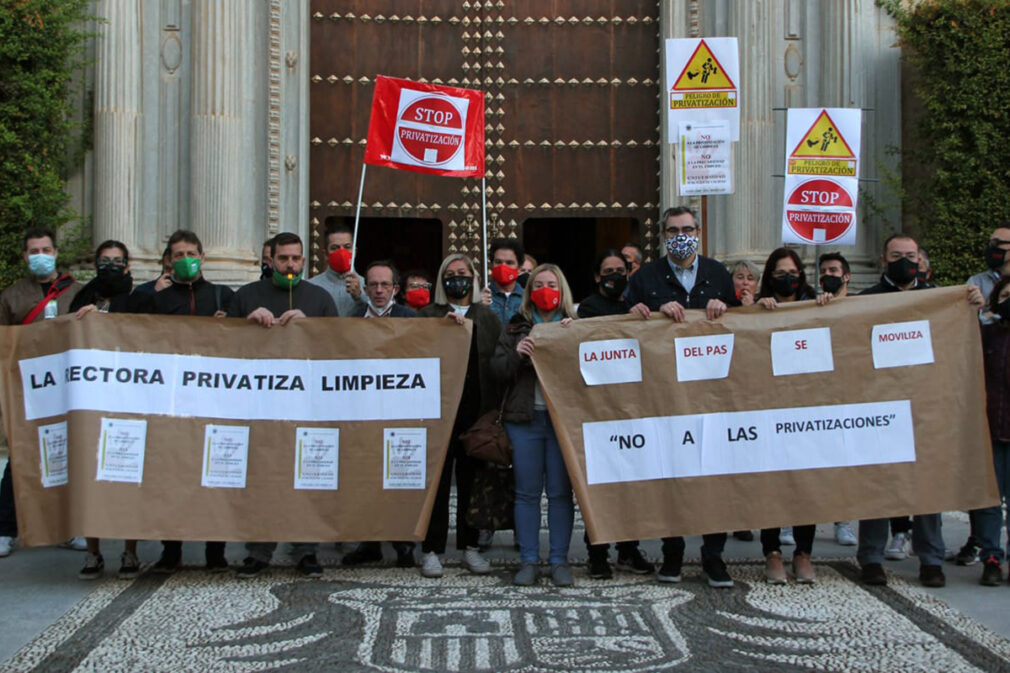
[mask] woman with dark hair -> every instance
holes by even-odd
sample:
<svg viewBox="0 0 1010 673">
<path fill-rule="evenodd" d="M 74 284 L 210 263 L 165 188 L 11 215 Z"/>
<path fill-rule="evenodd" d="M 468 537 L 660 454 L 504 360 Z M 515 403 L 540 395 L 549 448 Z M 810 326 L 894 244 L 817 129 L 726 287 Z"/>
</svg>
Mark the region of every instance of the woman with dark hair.
<svg viewBox="0 0 1010 673">
<path fill-rule="evenodd" d="M 84 286 L 74 299 L 70 308 L 78 320 L 91 312 L 133 312 L 135 302 L 131 300 L 132 280 L 129 269 L 129 255 L 127 247 L 119 241 L 107 240 L 99 245 L 95 254 L 96 277 Z M 93 580 L 99 578 L 104 570 L 104 560 L 100 551 L 100 538 L 88 537 L 85 564 L 78 574 L 80 580 Z M 125 540 L 118 577 L 122 579 L 133 579 L 139 575 L 140 566 L 137 554 L 137 540 Z"/>
<path fill-rule="evenodd" d="M 817 293 L 807 282 L 803 264 L 797 253 L 792 249 L 781 247 L 772 252 L 766 262 L 761 278 L 757 303 L 768 309 L 775 309 L 779 303 L 817 299 Z"/>
<path fill-rule="evenodd" d="M 803 263 L 795 251 L 781 246 L 772 252 L 767 260 L 761 277 L 760 292 L 756 303 L 768 310 L 773 310 L 783 303 L 816 299 L 820 305 L 830 300 L 830 294 L 817 295 L 813 288 L 807 283 Z M 808 584 L 814 582 L 815 574 L 810 560 L 816 524 L 791 527 L 791 533 L 796 545 L 792 565 L 796 582 Z M 769 584 L 785 584 L 787 579 L 781 552 L 782 539 L 780 535 L 783 531 L 777 527 L 762 530 L 760 534 L 763 552 L 766 558 L 765 578 Z"/>
<path fill-rule="evenodd" d="M 434 291 L 434 302 L 420 309 L 419 316 L 454 319 L 462 325 L 465 317 L 473 322 L 473 330 L 463 391 L 431 514 L 428 531 L 422 545 L 421 576 L 434 578 L 442 577 L 443 569 L 439 556 L 445 553 L 449 523 L 450 488 L 454 470 L 456 481 L 456 548 L 464 551 L 463 566 L 473 574 L 487 574 L 491 570 L 489 562 L 482 556 L 478 547 L 478 530 L 467 522 L 467 513 L 470 508 L 471 488 L 480 463 L 466 455 L 458 437 L 474 424 L 480 415 L 498 406 L 499 393 L 489 370 L 489 362 L 496 348 L 501 325 L 495 313 L 480 301 L 481 293 L 474 263 L 466 254 L 454 253 L 444 259 L 438 271 L 438 282 Z"/>
</svg>

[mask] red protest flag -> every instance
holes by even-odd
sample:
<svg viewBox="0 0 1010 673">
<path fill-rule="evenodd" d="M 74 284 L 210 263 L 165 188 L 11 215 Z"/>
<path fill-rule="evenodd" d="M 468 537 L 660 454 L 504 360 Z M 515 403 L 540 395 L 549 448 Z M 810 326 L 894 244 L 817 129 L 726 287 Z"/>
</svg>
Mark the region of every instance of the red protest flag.
<svg viewBox="0 0 1010 673">
<path fill-rule="evenodd" d="M 484 98 L 482 91 L 422 83 L 377 75 L 375 84 L 364 161 L 369 164 L 453 177 L 483 177 L 485 173 Z"/>
</svg>

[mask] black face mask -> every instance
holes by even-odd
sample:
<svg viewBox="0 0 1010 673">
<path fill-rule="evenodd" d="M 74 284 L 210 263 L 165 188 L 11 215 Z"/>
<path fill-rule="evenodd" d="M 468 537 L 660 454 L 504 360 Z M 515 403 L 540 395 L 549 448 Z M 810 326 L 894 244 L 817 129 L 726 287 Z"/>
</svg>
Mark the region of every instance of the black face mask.
<svg viewBox="0 0 1010 673">
<path fill-rule="evenodd" d="M 272 268 L 269 264 L 261 263 L 261 280 L 263 279 L 272 278 Z"/>
<path fill-rule="evenodd" d="M 1003 322 L 1010 323 L 1010 297 L 997 304 L 995 308 L 995 313 L 999 315 Z"/>
<path fill-rule="evenodd" d="M 844 284 L 844 280 L 841 276 L 823 275 L 819 280 L 824 291 L 833 295 L 837 294 L 841 289 Z"/>
<path fill-rule="evenodd" d="M 130 274 L 126 273 L 124 267 L 112 265 L 98 267 L 96 279 L 99 292 L 106 298 L 129 292 L 132 287 L 132 279 Z"/>
<path fill-rule="evenodd" d="M 903 285 L 911 282 L 916 279 L 916 275 L 918 272 L 918 263 L 905 257 L 887 263 L 886 276 L 897 285 Z"/>
<path fill-rule="evenodd" d="M 517 276 L 516 282 L 518 286 L 525 288 L 528 282 L 530 273 L 522 273 Z"/>
<path fill-rule="evenodd" d="M 986 248 L 984 254 L 987 267 L 992 270 L 998 270 L 1004 263 L 1007 251 L 991 243 Z"/>
<path fill-rule="evenodd" d="M 473 291 L 473 278 L 469 276 L 457 276 L 444 277 L 442 283 L 446 294 L 449 298 L 458 300 L 464 298 Z"/>
<path fill-rule="evenodd" d="M 616 299 L 620 297 L 624 291 L 627 285 L 627 279 L 626 275 L 615 273 L 602 275 L 599 284 L 602 293 L 609 298 Z"/>
<path fill-rule="evenodd" d="M 798 275 L 788 274 L 783 277 L 772 277 L 772 289 L 775 294 L 781 297 L 790 297 L 795 295 L 799 289 L 800 285 L 800 279 Z"/>
</svg>

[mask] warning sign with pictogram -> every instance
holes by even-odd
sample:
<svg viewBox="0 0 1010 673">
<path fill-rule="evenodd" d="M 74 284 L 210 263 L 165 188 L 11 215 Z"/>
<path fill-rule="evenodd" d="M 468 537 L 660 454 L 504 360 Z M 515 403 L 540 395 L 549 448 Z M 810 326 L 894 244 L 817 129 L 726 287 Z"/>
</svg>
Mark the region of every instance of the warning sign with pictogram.
<svg viewBox="0 0 1010 673">
<path fill-rule="evenodd" d="M 666 69 L 668 98 L 669 142 L 676 143 L 679 122 L 709 122 L 725 120 L 729 122 L 733 141 L 739 140 L 739 97 L 736 83 L 739 79 L 739 67 L 737 38 L 688 38 L 666 40 Z"/>
<path fill-rule="evenodd" d="M 790 109 L 787 125 L 787 148 L 791 148 L 787 163 L 787 174 L 800 175 L 816 175 L 858 177 L 858 155 L 860 136 L 860 111 L 851 109 L 816 109 Z"/>
<path fill-rule="evenodd" d="M 480 177 L 484 175 L 484 97 L 481 91 L 434 85 L 387 77 L 377 76 L 364 159 L 366 163 L 454 177 Z"/>
</svg>

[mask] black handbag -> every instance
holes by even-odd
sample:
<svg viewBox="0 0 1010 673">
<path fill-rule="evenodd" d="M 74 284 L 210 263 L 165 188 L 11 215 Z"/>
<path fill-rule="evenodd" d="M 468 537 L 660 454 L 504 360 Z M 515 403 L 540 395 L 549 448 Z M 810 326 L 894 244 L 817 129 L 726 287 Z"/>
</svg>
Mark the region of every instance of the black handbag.
<svg viewBox="0 0 1010 673">
<path fill-rule="evenodd" d="M 458 437 L 466 454 L 472 458 L 498 465 L 510 466 L 512 462 L 512 447 L 502 421 L 505 399 L 504 396 L 500 407 L 489 411 L 480 416 L 470 428 Z"/>
</svg>

